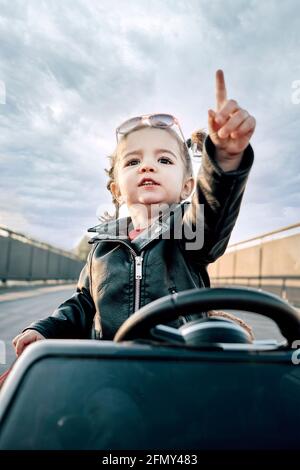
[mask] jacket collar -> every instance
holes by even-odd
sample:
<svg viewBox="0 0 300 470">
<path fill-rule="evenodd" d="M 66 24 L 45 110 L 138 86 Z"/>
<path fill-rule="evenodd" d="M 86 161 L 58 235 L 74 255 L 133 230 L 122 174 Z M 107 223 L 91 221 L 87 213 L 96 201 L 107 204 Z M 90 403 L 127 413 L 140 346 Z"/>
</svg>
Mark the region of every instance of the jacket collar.
<svg viewBox="0 0 300 470">
<path fill-rule="evenodd" d="M 128 239 L 128 233 L 134 228 L 130 217 L 125 217 L 123 218 L 115 219 L 110 221 L 104 222 L 91 228 L 86 231 L 91 232 L 97 232 L 96 238 L 107 239 Z"/>
<path fill-rule="evenodd" d="M 177 204 L 170 207 L 170 209 L 156 219 L 154 221 L 150 226 L 139 234 L 134 240 L 130 241 L 128 234 L 134 227 L 130 217 L 126 217 L 102 223 L 93 227 L 88 229 L 88 232 L 94 232 L 97 234 L 88 242 L 91 243 L 101 240 L 109 240 L 122 241 L 134 247 L 139 251 L 143 249 L 154 240 L 158 238 L 164 233 L 170 229 L 173 218 L 182 214 L 186 204 L 188 203 Z"/>
</svg>

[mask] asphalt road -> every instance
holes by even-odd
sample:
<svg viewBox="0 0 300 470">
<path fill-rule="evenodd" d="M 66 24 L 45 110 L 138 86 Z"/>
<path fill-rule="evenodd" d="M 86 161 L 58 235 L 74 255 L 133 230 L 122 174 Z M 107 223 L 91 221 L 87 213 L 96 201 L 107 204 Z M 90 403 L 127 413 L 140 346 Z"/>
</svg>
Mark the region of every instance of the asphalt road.
<svg viewBox="0 0 300 470">
<path fill-rule="evenodd" d="M 15 359 L 15 355 L 11 340 L 32 322 L 48 316 L 54 311 L 57 306 L 72 295 L 75 289 L 75 285 L 68 284 L 66 285 L 57 285 L 44 287 L 40 286 L 20 288 L 13 288 L 1 289 L 0 294 L 0 340 L 5 341 L 6 351 L 6 364 L 0 364 L 0 374 L 4 372 Z"/>
<path fill-rule="evenodd" d="M 13 338 L 32 322 L 38 319 L 43 318 L 51 314 L 57 306 L 72 295 L 75 289 L 75 285 L 68 284 L 43 287 L 39 286 L 18 288 L 9 288 L 0 290 L 0 340 L 5 341 L 6 351 L 6 364 L 0 364 L 0 374 L 4 372 L 15 359 L 15 354 L 11 342 Z M 284 339 L 273 321 L 260 315 L 247 313 L 243 312 L 231 311 L 251 325 L 256 339 L 275 339 L 280 341 Z"/>
</svg>

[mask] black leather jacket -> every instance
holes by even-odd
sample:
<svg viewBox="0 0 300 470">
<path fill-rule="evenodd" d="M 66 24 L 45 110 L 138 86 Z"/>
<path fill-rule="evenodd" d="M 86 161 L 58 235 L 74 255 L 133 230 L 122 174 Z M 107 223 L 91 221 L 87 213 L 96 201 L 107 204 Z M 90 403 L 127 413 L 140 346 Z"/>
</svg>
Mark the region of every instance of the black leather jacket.
<svg viewBox="0 0 300 470">
<path fill-rule="evenodd" d="M 250 145 L 246 149 L 239 169 L 231 172 L 223 172 L 214 159 L 215 148 L 209 136 L 206 140 L 202 164 L 197 176 L 196 187 L 191 203 L 178 204 L 169 212 L 165 212 L 145 231 L 140 234 L 131 242 L 127 234 L 132 228 L 130 218 L 124 218 L 101 224 L 91 229 L 97 235 L 90 241 L 93 245 L 88 257 L 87 262 L 80 275 L 76 293 L 59 307 L 51 316 L 29 326 L 48 338 L 90 338 L 93 324 L 96 337 L 108 340 L 113 338 L 117 330 L 126 319 L 139 308 L 163 296 L 188 289 L 209 286 L 209 279 L 206 268 L 208 264 L 213 262 L 224 253 L 237 218 L 248 175 L 253 162 L 253 151 Z M 196 250 L 187 248 L 187 239 L 191 240 L 193 230 L 197 233 L 204 232 L 204 245 Z M 187 228 L 184 237 L 175 235 L 178 226 Z M 204 204 L 205 218 L 203 214 L 200 204 Z"/>
</svg>

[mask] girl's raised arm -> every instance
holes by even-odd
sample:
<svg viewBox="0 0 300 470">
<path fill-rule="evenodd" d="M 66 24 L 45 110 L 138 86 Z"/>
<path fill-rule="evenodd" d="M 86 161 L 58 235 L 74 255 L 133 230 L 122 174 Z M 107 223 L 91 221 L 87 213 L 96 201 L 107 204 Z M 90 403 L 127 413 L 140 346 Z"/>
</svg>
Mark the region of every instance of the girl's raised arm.
<svg viewBox="0 0 300 470">
<path fill-rule="evenodd" d="M 227 99 L 227 94 L 223 72 L 219 69 L 216 74 L 216 111 L 208 110 L 208 119 L 209 135 L 204 142 L 202 164 L 197 176 L 196 187 L 191 203 L 186 210 L 184 216 L 184 231 L 187 235 L 184 239 L 184 248 L 191 261 L 204 265 L 213 262 L 224 253 L 239 213 L 241 203 L 250 169 L 253 163 L 253 151 L 249 141 L 255 129 L 255 119 L 245 110 L 241 108 L 236 101 Z"/>
</svg>

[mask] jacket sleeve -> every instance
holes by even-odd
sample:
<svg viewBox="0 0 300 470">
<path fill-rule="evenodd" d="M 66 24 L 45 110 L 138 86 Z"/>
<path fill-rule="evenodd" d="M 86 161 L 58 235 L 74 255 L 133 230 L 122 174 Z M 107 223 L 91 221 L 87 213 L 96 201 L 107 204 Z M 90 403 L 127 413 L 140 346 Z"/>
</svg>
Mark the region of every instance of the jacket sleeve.
<svg viewBox="0 0 300 470">
<path fill-rule="evenodd" d="M 238 216 L 248 176 L 253 163 L 254 157 L 253 150 L 250 145 L 245 149 L 241 163 L 237 170 L 228 172 L 224 172 L 218 165 L 215 159 L 215 146 L 208 135 L 205 141 L 201 167 L 197 175 L 196 188 L 191 201 L 184 213 L 183 226 L 185 232 L 188 236 L 184 236 L 184 249 L 190 261 L 203 265 L 206 265 L 213 262 L 224 253 L 230 238 L 231 233 L 233 229 Z M 187 239 L 192 240 L 188 244 Z"/>
<path fill-rule="evenodd" d="M 30 329 L 34 329 L 41 333 L 46 339 L 69 339 L 73 338 L 83 339 L 91 337 L 91 333 L 93 321 L 96 309 L 90 291 L 90 266 L 93 249 L 89 256 L 87 262 L 81 272 L 76 291 L 73 296 L 58 307 L 51 316 L 33 323 L 23 331 Z"/>
</svg>

